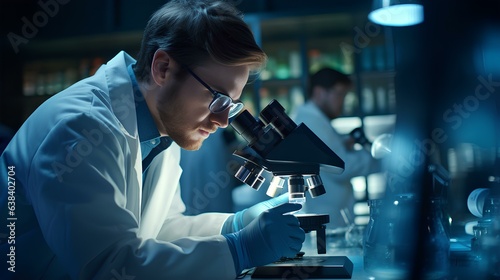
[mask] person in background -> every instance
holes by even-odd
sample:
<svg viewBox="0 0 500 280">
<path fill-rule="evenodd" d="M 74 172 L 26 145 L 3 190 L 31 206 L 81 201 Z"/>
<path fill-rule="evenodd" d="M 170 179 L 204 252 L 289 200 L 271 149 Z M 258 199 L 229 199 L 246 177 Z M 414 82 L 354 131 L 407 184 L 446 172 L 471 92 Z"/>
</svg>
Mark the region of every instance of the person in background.
<svg viewBox="0 0 500 280">
<path fill-rule="evenodd" d="M 336 70 L 329 68 L 323 68 L 311 76 L 309 80 L 309 97 L 306 103 L 298 107 L 292 116 L 297 124 L 304 123 L 345 162 L 345 171 L 341 174 L 332 174 L 322 171 L 321 176 L 327 194 L 307 200 L 302 211 L 306 213 L 325 213 L 330 215 L 329 228 L 343 227 L 347 226 L 346 221 L 341 212 L 345 210 L 348 215 L 353 215 L 353 206 L 355 201 L 351 182 L 351 178 L 358 176 L 364 176 L 380 171 L 381 165 L 379 161 L 373 158 L 367 149 L 354 149 L 355 141 L 350 137 L 346 137 L 338 133 L 331 124 L 332 120 L 342 115 L 344 99 L 352 86 L 352 82 L 348 76 Z"/>
<path fill-rule="evenodd" d="M 137 60 L 122 51 L 98 69 L 94 75 L 76 83 L 44 102 L 24 123 L 0 157 L 0 219 L 8 224 L 0 229 L 1 279 L 234 279 L 243 269 L 268 264 L 284 256 L 293 257 L 300 251 L 305 235 L 295 216 L 286 214 L 300 209 L 301 205 L 286 203 L 286 196 L 266 201 L 236 213 L 206 213 L 194 216 L 184 216 L 185 206 L 180 196 L 179 181 L 182 171 L 179 165 L 180 149 L 195 150 L 212 134 L 228 125 L 229 118 L 237 115 L 243 106 L 238 100 L 251 72 L 260 69 L 265 63 L 266 55 L 259 47 L 240 13 L 229 2 L 205 0 L 174 0 L 168 2 L 152 15 L 146 27 Z"/>
</svg>

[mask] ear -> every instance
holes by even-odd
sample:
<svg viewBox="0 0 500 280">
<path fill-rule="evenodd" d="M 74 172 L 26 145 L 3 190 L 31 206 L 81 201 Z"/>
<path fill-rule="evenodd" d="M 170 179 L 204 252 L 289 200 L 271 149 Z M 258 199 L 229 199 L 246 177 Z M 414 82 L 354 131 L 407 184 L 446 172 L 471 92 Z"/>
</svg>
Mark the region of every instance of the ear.
<svg viewBox="0 0 500 280">
<path fill-rule="evenodd" d="M 158 49 L 153 56 L 151 67 L 151 73 L 152 79 L 158 86 L 162 86 L 167 82 L 167 77 L 171 74 L 172 68 L 175 63 L 171 57 L 168 53 L 162 50 Z"/>
</svg>

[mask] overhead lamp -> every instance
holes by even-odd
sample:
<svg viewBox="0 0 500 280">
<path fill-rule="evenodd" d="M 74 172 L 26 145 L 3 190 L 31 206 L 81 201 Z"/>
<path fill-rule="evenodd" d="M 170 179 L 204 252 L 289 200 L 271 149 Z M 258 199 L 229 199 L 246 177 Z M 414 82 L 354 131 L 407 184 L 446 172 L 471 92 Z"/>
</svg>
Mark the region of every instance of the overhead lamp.
<svg viewBox="0 0 500 280">
<path fill-rule="evenodd" d="M 386 26 L 409 26 L 418 24 L 422 22 L 424 18 L 424 14 L 423 7 L 420 1 L 414 0 L 374 0 L 372 10 L 367 17 L 374 23 Z"/>
</svg>

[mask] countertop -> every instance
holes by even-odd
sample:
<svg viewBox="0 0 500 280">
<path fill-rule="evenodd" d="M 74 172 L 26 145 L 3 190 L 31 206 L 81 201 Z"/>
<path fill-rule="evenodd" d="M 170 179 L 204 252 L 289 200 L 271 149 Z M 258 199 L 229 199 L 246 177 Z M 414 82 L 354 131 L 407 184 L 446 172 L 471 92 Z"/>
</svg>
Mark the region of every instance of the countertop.
<svg viewBox="0 0 500 280">
<path fill-rule="evenodd" d="M 359 280 L 364 279 L 372 280 L 377 279 L 383 279 L 375 277 L 364 269 L 363 249 L 361 243 L 353 244 L 348 244 L 342 236 L 327 236 L 327 252 L 323 255 L 318 255 L 316 248 L 316 237 L 314 232 L 306 234 L 306 239 L 301 250 L 305 253 L 304 257 L 311 256 L 347 256 L 353 264 L 353 270 L 351 279 Z M 470 247 L 470 242 L 471 236 L 465 234 L 458 237 L 454 237 L 450 239 L 449 272 L 446 277 L 435 278 L 437 279 L 464 280 L 476 279 L 474 280 L 487 279 L 491 279 L 481 275 L 478 271 L 479 267 L 483 263 L 472 254 Z M 269 279 L 309 279 L 306 272 L 302 277 L 292 276 L 279 278 L 266 278 Z M 259 279 L 250 277 L 254 269 L 250 269 L 238 279 Z M 317 279 L 328 279 L 326 278 L 314 278 Z"/>
</svg>

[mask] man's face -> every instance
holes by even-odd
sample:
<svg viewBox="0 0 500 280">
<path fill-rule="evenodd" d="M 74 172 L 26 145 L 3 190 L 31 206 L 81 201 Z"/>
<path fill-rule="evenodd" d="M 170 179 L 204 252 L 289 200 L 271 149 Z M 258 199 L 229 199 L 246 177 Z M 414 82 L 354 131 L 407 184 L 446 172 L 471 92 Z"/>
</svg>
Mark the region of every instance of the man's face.
<svg viewBox="0 0 500 280">
<path fill-rule="evenodd" d="M 187 74 L 180 80 L 177 75 L 172 75 L 166 85 L 161 89 L 161 93 L 157 98 L 156 104 L 160 120 L 165 129 L 164 133 L 171 137 L 178 145 L 187 150 L 196 150 L 200 148 L 203 142 L 210 134 L 215 132 L 220 127 L 225 128 L 228 124 L 228 109 L 218 114 L 210 113 L 209 106 L 214 96 L 199 82 L 191 75 Z M 191 69 L 200 78 L 213 89 L 227 94 L 234 100 L 239 99 L 242 91 L 248 79 L 250 66 L 226 66 L 213 62 L 208 62 L 201 66 Z"/>
<path fill-rule="evenodd" d="M 350 89 L 349 85 L 339 83 L 329 89 L 325 90 L 324 94 L 323 103 L 324 103 L 323 108 L 324 112 L 330 119 L 334 119 L 342 115 L 345 96 L 346 96 Z"/>
</svg>

